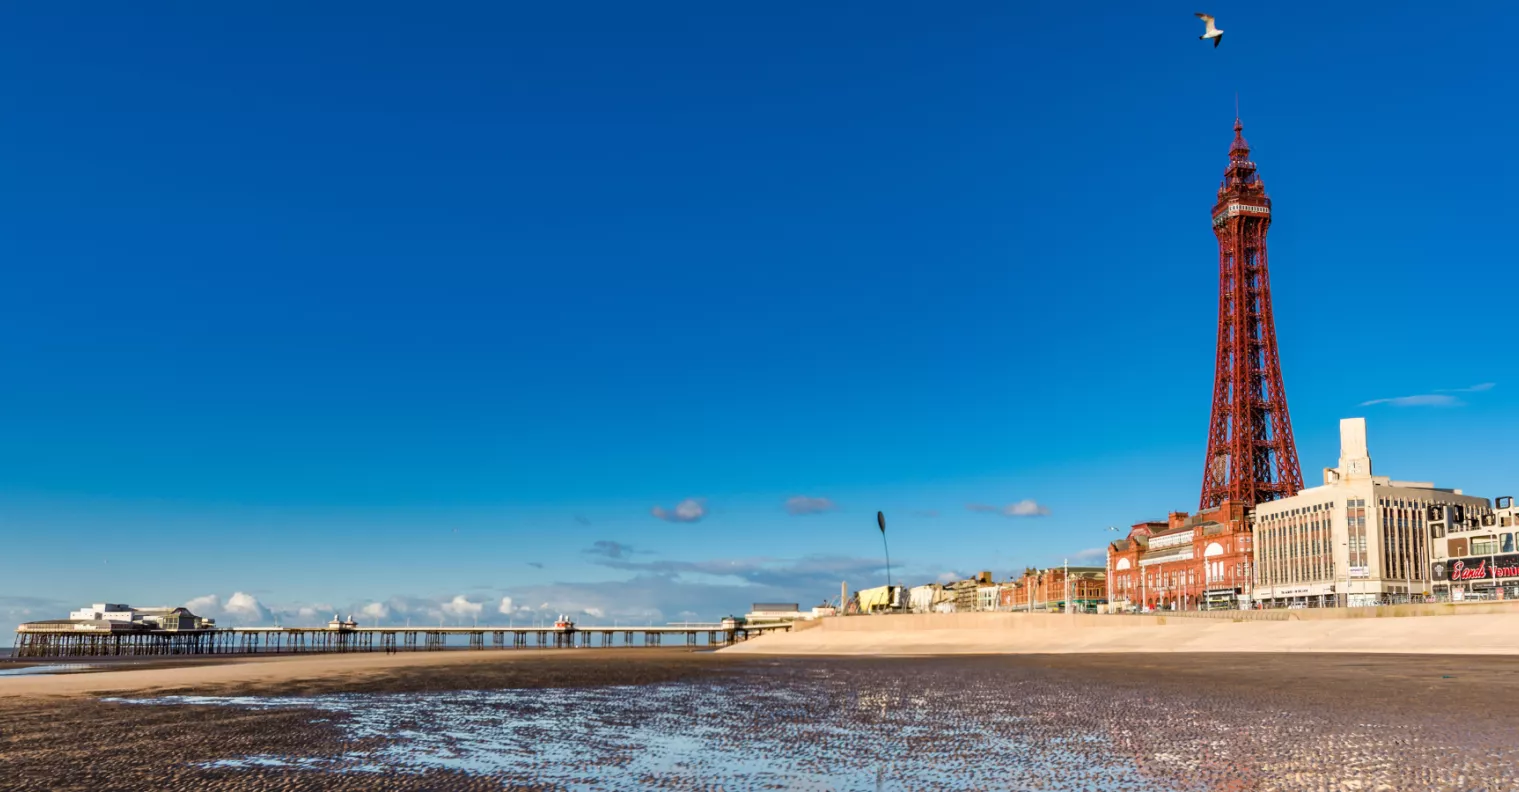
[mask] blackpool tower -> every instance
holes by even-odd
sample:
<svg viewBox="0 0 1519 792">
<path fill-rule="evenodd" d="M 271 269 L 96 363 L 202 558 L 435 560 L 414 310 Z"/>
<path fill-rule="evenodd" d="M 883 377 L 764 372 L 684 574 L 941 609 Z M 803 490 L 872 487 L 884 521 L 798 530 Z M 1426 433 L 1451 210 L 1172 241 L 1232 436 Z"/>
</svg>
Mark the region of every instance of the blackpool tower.
<svg viewBox="0 0 1519 792">
<path fill-rule="evenodd" d="M 1303 487 L 1280 367 L 1268 278 L 1267 233 L 1271 220 L 1271 206 L 1237 118 L 1226 171 L 1211 218 L 1219 247 L 1220 289 L 1215 382 L 1200 503 L 1200 509 L 1214 508 L 1226 500 L 1250 506 L 1298 493 Z"/>
</svg>

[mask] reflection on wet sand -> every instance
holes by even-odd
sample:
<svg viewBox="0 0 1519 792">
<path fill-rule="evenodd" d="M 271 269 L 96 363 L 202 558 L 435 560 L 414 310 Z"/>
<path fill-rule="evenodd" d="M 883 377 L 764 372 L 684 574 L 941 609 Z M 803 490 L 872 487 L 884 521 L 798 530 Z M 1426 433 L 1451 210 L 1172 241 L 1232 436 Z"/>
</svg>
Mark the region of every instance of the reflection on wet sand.
<svg viewBox="0 0 1519 792">
<path fill-rule="evenodd" d="M 1141 686 L 1097 686 L 1076 677 L 975 659 L 943 661 L 776 663 L 710 679 L 627 686 L 410 693 L 334 694 L 299 697 L 168 697 L 140 701 L 160 705 L 217 705 L 255 711 L 305 709 L 342 727 L 353 750 L 317 756 L 254 753 L 206 762 L 202 767 L 258 773 L 278 770 L 343 776 L 441 773 L 568 790 L 675 788 L 864 790 L 985 789 L 1103 790 L 1142 792 L 1148 790 L 1471 789 L 1473 777 L 1490 789 L 1519 788 L 1514 751 L 1497 735 L 1439 732 L 1384 714 L 1336 719 L 1332 710 L 1266 707 L 1204 690 L 1163 696 Z"/>
</svg>

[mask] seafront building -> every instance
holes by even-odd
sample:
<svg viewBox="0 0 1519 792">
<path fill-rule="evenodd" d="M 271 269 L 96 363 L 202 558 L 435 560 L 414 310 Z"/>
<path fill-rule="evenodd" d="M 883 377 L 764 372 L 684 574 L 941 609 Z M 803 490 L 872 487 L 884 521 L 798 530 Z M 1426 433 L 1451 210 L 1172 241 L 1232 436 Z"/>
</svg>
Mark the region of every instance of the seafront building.
<svg viewBox="0 0 1519 792">
<path fill-rule="evenodd" d="M 1104 567 L 1088 566 L 1062 566 L 1042 570 L 1029 568 L 1005 590 L 1000 609 L 1033 612 L 1067 610 L 1067 596 L 1071 609 L 1078 611 L 1093 611 L 1107 602 L 1107 572 Z"/>
<path fill-rule="evenodd" d="M 1132 526 L 1127 537 L 1110 543 L 1107 550 L 1108 610 L 1121 611 L 1235 609 L 1249 602 L 1253 569 L 1251 536 L 1247 509 L 1243 503 L 1224 501 L 1220 506 L 1193 514 L 1173 512 L 1164 520 L 1143 521 Z"/>
<path fill-rule="evenodd" d="M 1496 518 L 1487 500 L 1426 482 L 1400 481 L 1373 474 L 1364 418 L 1351 418 L 1340 421 L 1340 464 L 1323 470 L 1323 485 L 1304 489 L 1294 496 L 1261 504 L 1253 511 L 1256 577 L 1254 598 L 1267 606 L 1361 606 L 1423 598 L 1436 593 L 1431 566 L 1433 559 L 1450 557 L 1447 548 L 1464 555 L 1468 546 L 1442 539 L 1432 540 L 1431 512 L 1443 515 L 1450 509 L 1470 520 L 1473 531 L 1489 526 L 1488 537 L 1497 542 Z"/>
<path fill-rule="evenodd" d="M 911 588 L 908 592 L 908 609 L 914 613 L 935 613 L 1013 611 L 1043 612 L 1065 610 L 1067 595 L 1073 609 L 1080 611 L 1094 611 L 1106 603 L 1106 570 L 1101 567 L 1087 566 L 1063 567 L 1045 569 L 1027 568 L 1020 577 L 999 582 L 993 580 L 990 572 L 982 572 L 975 577 L 953 582 L 927 584 Z"/>
<path fill-rule="evenodd" d="M 1431 555 L 1431 587 L 1436 598 L 1457 601 L 1472 599 L 1519 599 L 1519 529 L 1519 510 L 1511 495 L 1495 498 L 1495 508 L 1489 512 L 1475 513 L 1456 505 L 1438 505 L 1427 507 L 1425 515 L 1429 528 Z"/>
</svg>

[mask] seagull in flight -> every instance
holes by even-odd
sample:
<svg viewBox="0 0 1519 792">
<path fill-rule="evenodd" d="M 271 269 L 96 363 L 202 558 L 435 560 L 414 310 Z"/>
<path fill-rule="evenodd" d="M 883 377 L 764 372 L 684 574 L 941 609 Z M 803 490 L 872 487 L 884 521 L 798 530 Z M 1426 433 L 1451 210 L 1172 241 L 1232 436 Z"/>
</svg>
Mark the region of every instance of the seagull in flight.
<svg viewBox="0 0 1519 792">
<path fill-rule="evenodd" d="M 1215 28 L 1215 18 L 1201 12 L 1194 14 L 1205 22 L 1206 26 L 1205 34 L 1200 36 L 1200 40 L 1213 39 L 1213 47 L 1217 48 L 1225 31 Z"/>
</svg>

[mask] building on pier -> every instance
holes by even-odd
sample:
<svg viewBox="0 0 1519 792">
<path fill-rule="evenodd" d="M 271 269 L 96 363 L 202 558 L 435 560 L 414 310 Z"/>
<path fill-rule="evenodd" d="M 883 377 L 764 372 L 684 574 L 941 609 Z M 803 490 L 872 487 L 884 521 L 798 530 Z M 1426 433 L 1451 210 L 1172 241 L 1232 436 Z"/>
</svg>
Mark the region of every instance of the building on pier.
<svg viewBox="0 0 1519 792">
<path fill-rule="evenodd" d="M 798 603 L 753 603 L 751 611 L 744 616 L 744 623 L 754 623 L 784 621 L 791 621 L 814 618 L 812 613 L 802 611 Z"/>
<path fill-rule="evenodd" d="M 197 616 L 186 608 L 169 606 L 134 608 L 126 604 L 112 603 L 95 603 L 88 607 L 72 611 L 68 620 L 86 622 L 103 621 L 132 624 L 143 624 L 156 629 L 183 631 L 209 629 L 215 626 L 215 620 Z"/>
</svg>

